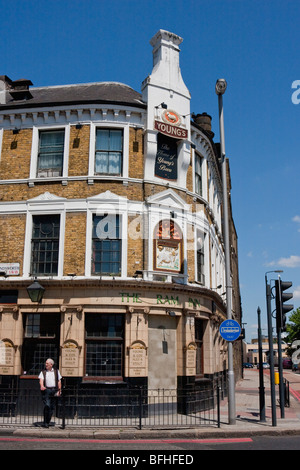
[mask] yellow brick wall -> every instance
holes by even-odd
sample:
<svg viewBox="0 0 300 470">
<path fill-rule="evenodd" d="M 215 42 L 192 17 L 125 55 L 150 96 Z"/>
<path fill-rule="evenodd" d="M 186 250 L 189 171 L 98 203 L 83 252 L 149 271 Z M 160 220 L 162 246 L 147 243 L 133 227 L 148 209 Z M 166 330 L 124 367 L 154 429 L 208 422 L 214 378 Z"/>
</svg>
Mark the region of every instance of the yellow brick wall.
<svg viewBox="0 0 300 470">
<path fill-rule="evenodd" d="M 83 125 L 81 129 L 76 129 L 76 126 L 71 126 L 70 135 L 69 160 L 69 167 L 68 176 L 79 176 L 88 175 L 89 146 L 90 134 L 90 125 Z"/>
<path fill-rule="evenodd" d="M 77 276 L 84 275 L 85 265 L 86 232 L 86 213 L 66 213 L 65 236 L 64 265 L 64 276 L 73 273 L 77 275 Z"/>
<path fill-rule="evenodd" d="M 129 183 L 128 186 L 123 185 L 122 181 L 95 181 L 93 185 L 89 185 L 86 180 L 84 181 L 69 181 L 66 187 L 59 182 L 41 182 L 35 183 L 34 187 L 28 187 L 27 183 L 17 184 L 8 184 L 4 186 L 0 185 L 0 201 L 6 202 L 15 201 L 25 201 L 29 199 L 37 197 L 43 193 L 48 192 L 60 197 L 71 199 L 83 199 L 97 195 L 105 192 L 108 190 L 122 197 L 126 197 L 130 200 L 142 200 L 143 196 L 143 186 L 139 183 Z"/>
<path fill-rule="evenodd" d="M 20 263 L 20 273 L 24 272 L 23 271 L 23 258 L 24 246 L 25 234 L 26 216 L 22 214 L 22 215 L 1 215 L 0 234 L 0 263 Z"/>
<path fill-rule="evenodd" d="M 3 136 L 0 169 L 0 179 L 24 179 L 29 177 L 32 140 L 32 129 L 23 129 L 17 134 L 13 134 L 12 130 L 8 130 L 4 131 Z M 90 142 L 90 125 L 83 125 L 81 129 L 76 129 L 75 125 L 70 127 L 69 161 L 68 176 L 81 176 L 88 175 L 89 146 Z M 139 129 L 130 128 L 129 161 L 129 176 L 136 178 L 143 178 L 144 155 L 143 154 L 143 131 Z"/>
<path fill-rule="evenodd" d="M 128 216 L 128 242 L 127 247 L 128 251 L 127 256 L 127 267 L 127 275 L 130 277 L 134 275 L 137 270 L 144 270 L 143 257 L 143 248 L 144 244 L 143 233 L 143 222 L 141 218 L 142 216 L 137 215 L 135 216 Z"/>
<path fill-rule="evenodd" d="M 32 136 L 32 129 L 23 129 L 17 134 L 13 134 L 13 130 L 8 130 L 3 132 L 2 150 L 1 154 L 0 169 L 0 179 L 23 179 L 29 177 L 31 152 Z"/>
<path fill-rule="evenodd" d="M 41 179 L 30 188 L 27 183 L 0 185 L 0 201 L 4 202 L 17 201 L 25 201 L 39 196 L 47 191 L 57 196 L 69 199 L 83 199 L 103 193 L 108 190 L 129 200 L 142 201 L 147 197 L 165 190 L 166 186 L 130 182 L 125 186 L 122 181 L 107 181 L 94 179 L 94 184 L 88 184 L 87 180 L 77 181 L 68 181 L 67 186 L 59 182 L 49 182 Z M 25 179 L 29 177 L 32 140 L 32 129 L 25 129 L 14 135 L 11 131 L 4 131 L 0 167 L 0 179 Z M 79 275 L 84 275 L 85 264 L 86 230 L 86 213 L 67 213 L 66 217 L 64 275 L 75 273 Z M 20 262 L 20 272 L 22 272 L 25 231 L 25 215 L 20 216 L 1 216 L 1 262 Z M 71 126 L 70 133 L 69 167 L 68 176 L 88 176 L 90 125 L 83 125 L 81 129 Z M 130 128 L 129 135 L 129 177 L 143 179 L 144 175 L 144 160 L 143 129 Z M 135 231 L 134 236 L 128 235 L 128 276 L 132 276 L 136 270 L 148 269 L 143 260 L 144 241 L 143 234 Z M 194 263 L 193 254 L 189 251 L 189 277 L 194 278 Z M 187 177 L 188 190 L 192 190 L 193 173 L 190 165 Z M 131 216 L 128 221 L 131 228 L 140 229 L 135 224 L 137 216 Z M 187 196 L 183 191 L 176 191 L 187 203 L 192 203 L 192 199 Z M 17 142 L 16 148 L 12 148 L 12 142 Z"/>
<path fill-rule="evenodd" d="M 138 129 L 130 128 L 129 139 L 130 140 L 129 147 L 129 177 L 134 178 L 138 178 L 143 179 L 144 175 L 144 165 L 143 142 L 143 129 Z"/>
<path fill-rule="evenodd" d="M 188 230 L 187 251 L 187 269 L 188 279 L 191 283 L 192 282 L 196 280 L 195 254 L 194 249 L 195 245 L 194 238 L 196 234 L 195 233 L 191 224 L 189 224 L 188 226 Z"/>
<path fill-rule="evenodd" d="M 192 152 L 191 150 L 190 159 L 190 165 L 188 169 L 187 175 L 187 179 L 186 184 L 187 190 L 192 192 L 193 190 L 193 175 L 192 158 Z"/>
</svg>

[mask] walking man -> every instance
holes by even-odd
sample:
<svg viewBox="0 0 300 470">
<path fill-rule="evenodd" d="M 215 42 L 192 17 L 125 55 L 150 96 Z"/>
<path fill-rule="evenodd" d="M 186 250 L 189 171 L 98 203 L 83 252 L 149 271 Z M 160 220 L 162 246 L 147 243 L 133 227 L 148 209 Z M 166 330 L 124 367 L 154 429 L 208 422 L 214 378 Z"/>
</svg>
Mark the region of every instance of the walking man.
<svg viewBox="0 0 300 470">
<path fill-rule="evenodd" d="M 55 362 L 50 358 L 46 360 L 45 369 L 41 371 L 39 375 L 40 391 L 41 389 L 44 408 L 44 421 L 43 426 L 48 428 L 51 420 L 55 404 L 55 397 L 61 396 L 61 376 L 59 370 L 53 367 Z"/>
</svg>

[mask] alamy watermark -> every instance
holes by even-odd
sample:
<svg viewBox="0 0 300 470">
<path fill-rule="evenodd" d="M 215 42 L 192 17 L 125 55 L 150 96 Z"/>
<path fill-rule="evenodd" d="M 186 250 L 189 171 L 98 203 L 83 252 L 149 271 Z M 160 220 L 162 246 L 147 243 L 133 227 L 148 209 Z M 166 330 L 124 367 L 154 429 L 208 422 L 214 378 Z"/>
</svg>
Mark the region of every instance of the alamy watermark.
<svg viewBox="0 0 300 470">
<path fill-rule="evenodd" d="M 94 232 L 97 238 L 101 240 L 120 239 L 124 238 L 130 239 L 135 241 L 139 239 L 172 238 L 172 232 L 173 224 L 179 228 L 180 236 L 186 240 L 188 249 L 194 249 L 194 243 L 198 234 L 197 225 L 195 219 L 199 213 L 203 212 L 203 204 L 197 204 L 193 211 L 192 206 L 187 205 L 183 211 L 174 212 L 174 207 L 164 207 L 164 211 L 151 211 L 149 216 L 149 212 L 136 211 L 135 206 L 128 202 L 124 208 L 124 200 L 119 206 L 117 201 L 114 205 L 99 206 L 94 214 L 101 216 L 96 222 L 94 226 Z M 127 230 L 123 231 L 121 227 L 122 225 L 122 217 L 127 213 L 128 219 Z M 164 233 L 157 234 L 158 223 L 165 222 L 164 229 Z"/>
<path fill-rule="evenodd" d="M 292 82 L 292 84 L 291 88 L 296 90 L 292 93 L 291 99 L 293 104 L 298 105 L 296 104 L 300 104 L 300 80 L 296 80 Z"/>
</svg>

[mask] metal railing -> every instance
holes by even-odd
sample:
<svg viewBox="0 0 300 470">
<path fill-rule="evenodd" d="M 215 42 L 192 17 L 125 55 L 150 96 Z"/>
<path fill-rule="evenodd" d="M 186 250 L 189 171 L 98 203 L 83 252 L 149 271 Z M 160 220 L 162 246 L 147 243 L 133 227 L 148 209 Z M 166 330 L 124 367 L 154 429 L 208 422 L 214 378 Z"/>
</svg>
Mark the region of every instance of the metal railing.
<svg viewBox="0 0 300 470">
<path fill-rule="evenodd" d="M 208 426 L 220 426 L 220 387 L 215 387 L 210 389 L 189 391 L 177 389 L 168 390 L 164 389 L 150 390 L 139 387 L 125 390 L 73 389 L 64 389 L 61 397 L 57 398 L 51 425 L 58 425 L 64 428 L 73 426 L 90 427 L 113 427 L 117 426 L 128 427 L 134 427 L 140 429 L 147 427 L 156 428 L 170 428 Z M 6 389 L 0 388 L 0 426 L 41 426 L 43 421 L 43 405 L 40 391 L 29 389 L 21 389 L 16 392 L 12 389 Z"/>
<path fill-rule="evenodd" d="M 290 407 L 290 396 L 289 381 L 285 378 L 283 378 L 284 394 L 284 406 L 286 407 Z"/>
</svg>

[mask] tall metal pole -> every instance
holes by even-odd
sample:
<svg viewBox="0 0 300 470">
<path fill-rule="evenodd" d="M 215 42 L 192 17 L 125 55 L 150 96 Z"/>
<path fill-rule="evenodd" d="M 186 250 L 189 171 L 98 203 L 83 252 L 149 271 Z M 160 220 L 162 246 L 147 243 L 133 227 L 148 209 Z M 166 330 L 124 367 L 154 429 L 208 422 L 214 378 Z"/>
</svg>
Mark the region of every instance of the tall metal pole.
<svg viewBox="0 0 300 470">
<path fill-rule="evenodd" d="M 280 328 L 277 332 L 278 352 L 278 362 L 279 382 L 279 394 L 280 402 L 281 418 L 285 418 L 285 396 L 284 389 L 283 374 L 282 353 L 282 347 L 281 343 L 282 341 L 281 336 L 281 332 Z"/>
<path fill-rule="evenodd" d="M 279 326 L 277 320 L 276 322 L 277 333 L 278 353 L 278 361 L 279 383 L 279 397 L 281 414 L 281 418 L 285 418 L 285 396 L 284 389 L 283 374 L 282 353 L 282 346 L 281 341 L 282 343 L 281 334 L 281 326 Z M 276 309 L 276 319 L 279 314 Z M 278 276 L 279 281 L 280 280 L 280 276 Z"/>
<path fill-rule="evenodd" d="M 261 311 L 260 307 L 257 308 L 258 322 L 258 334 L 259 356 L 259 392 L 260 414 L 260 421 L 266 421 L 265 410 L 265 390 L 264 385 L 263 370 L 262 366 L 263 362 L 262 345 L 261 322 Z"/>
<path fill-rule="evenodd" d="M 265 275 L 266 293 L 267 312 L 268 328 L 269 353 L 270 371 L 271 394 L 272 416 L 272 425 L 275 426 L 277 425 L 276 416 L 276 409 L 275 388 L 274 365 L 273 342 L 272 320 L 271 313 L 271 288 L 269 282 L 268 284 L 267 275 Z"/>
<path fill-rule="evenodd" d="M 223 79 L 218 79 L 216 85 L 216 92 L 218 96 L 219 114 L 220 138 L 220 143 L 222 163 L 223 200 L 224 216 L 224 232 L 225 254 L 226 291 L 227 319 L 232 319 L 232 291 L 231 272 L 230 265 L 231 267 L 230 251 L 229 228 L 228 198 L 227 185 L 227 173 L 225 151 L 224 115 L 223 114 L 223 101 L 222 96 L 225 92 L 227 85 L 226 81 Z M 232 425 L 236 424 L 235 386 L 233 362 L 233 346 L 232 342 L 228 342 L 228 414 L 229 424 Z"/>
</svg>

